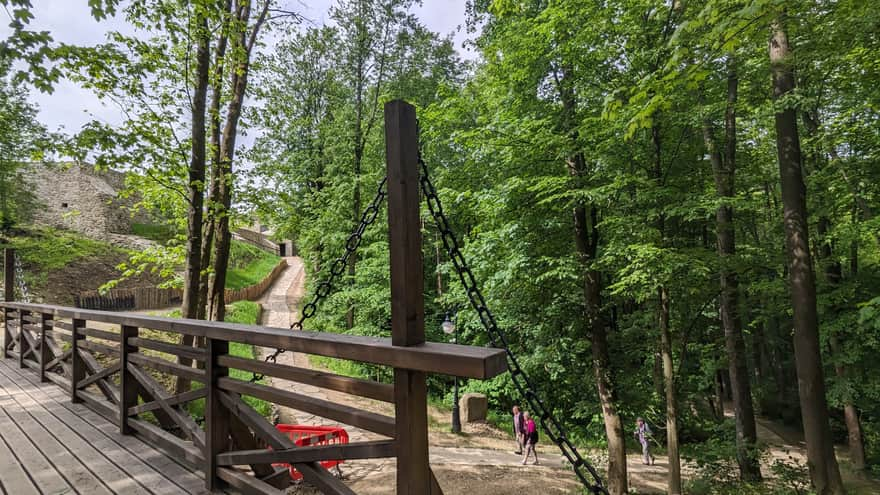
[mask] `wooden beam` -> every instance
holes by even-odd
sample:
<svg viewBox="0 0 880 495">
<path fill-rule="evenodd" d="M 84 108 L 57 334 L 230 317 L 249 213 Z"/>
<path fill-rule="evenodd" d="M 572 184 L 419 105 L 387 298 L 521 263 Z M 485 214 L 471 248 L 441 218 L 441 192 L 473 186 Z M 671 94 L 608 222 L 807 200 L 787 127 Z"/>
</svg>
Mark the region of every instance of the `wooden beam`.
<svg viewBox="0 0 880 495">
<path fill-rule="evenodd" d="M 81 319 L 73 319 L 71 327 L 72 336 L 71 345 L 71 375 L 70 379 L 71 385 L 71 403 L 78 403 L 83 401 L 77 393 L 77 389 L 76 385 L 85 378 L 85 365 L 81 350 L 78 348 L 85 338 L 84 335 L 79 334 L 79 330 L 85 326 L 86 322 Z"/>
<path fill-rule="evenodd" d="M 132 354 L 129 356 L 130 362 L 143 366 L 167 373 L 203 383 L 205 382 L 205 371 L 178 364 L 161 358 L 143 355 L 144 354 Z"/>
<path fill-rule="evenodd" d="M 222 487 L 221 479 L 218 472 L 218 462 L 217 458 L 228 446 L 230 435 L 229 411 L 225 409 L 218 395 L 220 392 L 218 380 L 229 375 L 229 370 L 218 362 L 219 357 L 229 353 L 229 342 L 208 337 L 206 344 L 205 377 L 205 386 L 207 390 L 205 409 L 206 444 L 205 451 L 206 462 L 204 472 L 207 491 L 215 491 Z"/>
<path fill-rule="evenodd" d="M 204 361 L 205 357 L 205 350 L 200 348 L 196 348 L 177 344 L 167 343 L 139 337 L 128 340 L 130 344 L 140 348 L 153 350 L 167 354 L 186 357 L 195 360 Z"/>
<path fill-rule="evenodd" d="M 128 364 L 127 370 L 131 376 L 133 376 L 142 387 L 149 391 L 156 401 L 160 404 L 162 410 L 171 417 L 174 422 L 189 439 L 200 449 L 204 449 L 205 445 L 205 434 L 190 416 L 188 412 L 180 410 L 178 406 L 171 406 L 167 401 L 170 395 L 161 384 L 156 381 L 153 377 L 141 369 L 131 360 Z"/>
<path fill-rule="evenodd" d="M 269 446 L 274 449 L 280 450 L 297 448 L 294 442 L 288 437 L 276 429 L 244 402 L 239 396 L 223 391 L 219 396 L 222 402 L 237 419 L 242 421 L 253 430 L 255 435 L 264 441 Z M 355 495 L 353 491 L 317 463 L 300 463 L 294 465 L 307 481 L 326 494 L 343 495 Z"/>
<path fill-rule="evenodd" d="M 389 417 L 352 407 L 264 385 L 246 382 L 229 378 L 220 378 L 219 387 L 223 390 L 251 396 L 313 414 L 390 437 L 395 435 L 394 419 Z"/>
<path fill-rule="evenodd" d="M 47 365 L 51 358 L 51 354 L 47 344 L 47 337 L 46 333 L 53 328 L 52 324 L 53 316 L 51 313 L 41 313 L 41 320 L 40 345 L 40 382 L 44 383 L 48 381 L 46 377 Z"/>
<path fill-rule="evenodd" d="M 263 463 L 287 463 L 292 464 L 306 462 L 333 460 L 347 460 L 395 457 L 395 446 L 393 440 L 382 440 L 347 444 L 338 444 L 301 447 L 290 449 L 269 451 L 264 449 L 228 452 L 218 456 L 217 463 L 222 466 L 230 466 Z"/>
<path fill-rule="evenodd" d="M 129 423 L 130 409 L 138 405 L 138 380 L 128 371 L 129 359 L 130 357 L 137 354 L 138 348 L 129 343 L 130 339 L 137 337 L 139 331 L 138 327 L 122 326 L 120 338 L 120 356 L 118 364 L 118 368 L 120 372 L 120 385 L 119 420 L 120 433 L 124 435 L 132 433 Z"/>
<path fill-rule="evenodd" d="M 196 390 L 192 390 L 181 394 L 174 395 L 165 400 L 165 403 L 172 406 L 181 404 L 206 397 L 207 392 L 205 388 L 201 388 Z M 129 408 L 128 412 L 129 416 L 135 416 L 144 413 L 161 409 L 160 401 L 155 401 L 148 402 Z"/>
<path fill-rule="evenodd" d="M 278 489 L 273 486 L 243 472 L 232 468 L 217 468 L 217 477 L 227 483 L 233 488 L 245 495 L 281 495 L 285 492 Z"/>
<path fill-rule="evenodd" d="M 257 360 L 228 356 L 221 356 L 218 361 L 224 366 L 231 368 L 258 373 L 291 381 L 306 384 L 390 403 L 394 402 L 394 394 L 392 385 L 366 380 L 347 377 L 311 369 L 302 368 Z"/>
<path fill-rule="evenodd" d="M 82 389 L 99 381 L 107 378 L 113 374 L 119 371 L 121 367 L 121 363 L 117 361 L 117 362 L 107 367 L 96 373 L 91 375 L 77 383 L 77 388 Z"/>
<path fill-rule="evenodd" d="M 2 302 L 0 307 L 51 312 L 58 318 L 80 318 L 205 337 L 209 335 L 213 338 L 272 348 L 282 348 L 292 351 L 434 373 L 481 379 L 491 378 L 506 371 L 506 358 L 503 349 L 426 342 L 415 346 L 393 348 L 391 339 L 384 338 L 315 332 L 291 332 L 287 329 L 198 320 L 176 319 L 139 315 L 131 313 L 116 313 L 46 305 Z"/>
<path fill-rule="evenodd" d="M 415 107 L 401 100 L 385 103 L 385 123 L 388 200 L 388 210 L 391 292 L 391 329 L 393 350 L 424 344 L 424 288 L 421 232 L 418 133 Z M 397 465 L 397 495 L 423 495 L 432 493 L 428 449 L 426 372 L 394 367 L 396 437 L 398 442 Z"/>
<path fill-rule="evenodd" d="M 119 391 L 115 384 L 111 384 L 106 378 L 97 381 L 96 384 L 106 398 L 114 404 L 118 404 L 120 400 Z M 79 350 L 79 355 L 89 374 L 95 374 L 102 371 L 103 367 L 95 357 L 81 348 Z M 85 340 L 80 340 L 81 345 Z"/>
</svg>

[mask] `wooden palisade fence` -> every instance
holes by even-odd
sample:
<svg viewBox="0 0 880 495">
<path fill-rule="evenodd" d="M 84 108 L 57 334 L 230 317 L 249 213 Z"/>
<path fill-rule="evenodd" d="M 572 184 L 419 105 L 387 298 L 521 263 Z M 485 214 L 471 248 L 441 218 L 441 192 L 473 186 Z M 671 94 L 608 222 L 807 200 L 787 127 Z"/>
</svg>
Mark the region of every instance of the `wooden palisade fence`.
<svg viewBox="0 0 880 495">
<path fill-rule="evenodd" d="M 206 487 L 212 491 L 228 486 L 245 493 L 278 494 L 291 482 L 289 470 L 273 467 L 271 463 L 290 463 L 324 493 L 351 494 L 351 490 L 317 463 L 321 460 L 397 457 L 397 494 L 442 494 L 428 463 L 426 373 L 436 373 L 486 380 L 507 370 L 504 350 L 425 342 L 415 111 L 411 105 L 397 100 L 386 105 L 389 237 L 391 262 L 392 338 L 375 338 L 195 320 L 176 319 L 16 302 L 2 302 L 5 358 L 17 359 L 20 366 L 38 372 L 42 381 L 51 381 L 66 390 L 73 402 L 81 402 L 117 425 L 123 434 L 133 434 L 160 448 L 182 463 L 204 472 Z M 246 395 L 313 414 L 383 435 L 383 440 L 329 446 L 297 447 L 241 398 Z M 390 366 L 395 370 L 393 385 L 229 355 L 231 342 Z M 394 418 L 280 389 L 266 383 L 255 383 L 230 377 L 230 369 L 243 370 L 395 404 Z M 185 377 L 204 386 L 180 394 L 165 388 L 163 377 Z M 169 344 L 182 334 L 206 338 L 206 349 Z M 204 426 L 193 420 L 186 407 L 190 401 L 205 399 Z M 190 357 L 203 365 L 197 369 L 176 364 L 178 356 Z M 159 340 L 143 329 L 167 333 L 172 338 Z M 161 427 L 141 416 L 151 412 Z M 13 287 L 8 272 L 6 287 Z"/>
<path fill-rule="evenodd" d="M 182 300 L 182 289 L 145 287 L 128 289 L 111 289 L 103 293 L 96 291 L 85 291 L 76 296 L 74 304 L 77 308 L 108 310 L 118 311 L 125 310 L 136 310 L 161 309 L 179 305 Z M 280 260 L 269 274 L 256 284 L 240 289 L 225 289 L 224 301 L 230 303 L 243 300 L 256 300 L 269 288 L 288 265 L 285 260 Z"/>
</svg>

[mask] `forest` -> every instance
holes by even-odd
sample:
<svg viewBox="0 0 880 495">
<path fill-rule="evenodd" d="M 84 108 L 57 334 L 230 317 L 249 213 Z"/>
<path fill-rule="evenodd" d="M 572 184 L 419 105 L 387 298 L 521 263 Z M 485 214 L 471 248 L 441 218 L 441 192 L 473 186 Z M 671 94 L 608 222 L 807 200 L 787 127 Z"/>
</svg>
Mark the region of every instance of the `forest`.
<svg viewBox="0 0 880 495">
<path fill-rule="evenodd" d="M 21 164 L 38 156 L 64 156 L 133 172 L 128 186 L 142 195 L 143 207 L 163 212 L 177 236 L 169 245 L 134 254 L 129 271 L 159 270 L 184 289 L 183 316 L 223 320 L 231 225 L 257 217 L 294 242 L 307 267 L 310 301 L 322 281 L 334 278 L 333 291 L 321 298 L 305 329 L 373 336 L 390 334 L 387 217 L 380 213 L 366 229 L 357 250 L 346 250 L 386 171 L 382 105 L 401 98 L 417 106 L 422 157 L 464 256 L 520 364 L 577 446 L 599 463 L 610 494 L 628 493 L 627 453 L 639 449 L 631 434 L 636 417 L 645 417 L 668 460 L 667 493 L 858 493 L 851 483 L 880 475 L 880 87 L 880 8 L 867 0 L 606 0 L 469 0 L 461 16 L 466 46 L 457 46 L 450 34 L 434 32 L 412 12 L 418 0 L 335 0 L 323 24 L 305 19 L 295 2 L 276 0 L 88 0 L 94 20 L 116 22 L 101 45 L 64 44 L 37 28 L 30 0 L 0 0 L 10 20 L 1 51 L 0 183 L 4 226 L 17 220 L 20 193 L 15 189 Z M 455 314 L 463 343 L 485 346 L 490 341 L 426 204 L 423 236 L 428 340 L 448 341 L 439 324 Z M 69 134 L 51 133 L 39 122 L 28 92 L 48 91 L 67 79 L 123 110 L 121 126 L 95 120 Z M 794 429 L 806 444 L 806 463 L 773 461 L 757 435 L 760 418 Z M 465 390 L 485 393 L 499 422 L 522 398 L 508 374 L 490 381 L 463 383 Z M 452 379 L 428 377 L 430 394 L 448 403 Z M 389 382 L 389 372 L 364 364 L 349 372 Z M 344 271 L 333 261 L 344 255 Z"/>
</svg>

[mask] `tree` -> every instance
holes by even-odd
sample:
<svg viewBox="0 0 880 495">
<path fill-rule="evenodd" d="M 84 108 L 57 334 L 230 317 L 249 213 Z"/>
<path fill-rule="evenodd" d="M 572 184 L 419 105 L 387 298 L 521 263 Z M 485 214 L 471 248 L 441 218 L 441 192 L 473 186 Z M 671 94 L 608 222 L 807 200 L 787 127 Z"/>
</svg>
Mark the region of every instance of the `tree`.
<svg viewBox="0 0 880 495">
<path fill-rule="evenodd" d="M 774 97 L 780 106 L 775 113 L 777 149 L 780 174 L 793 313 L 794 339 L 801 406 L 811 479 L 815 489 L 821 494 L 836 494 L 844 491 L 830 433 L 822 360 L 820 351 L 815 282 L 809 240 L 805 189 L 801 165 L 801 151 L 795 110 L 786 99 L 796 87 L 791 63 L 792 51 L 787 38 L 784 13 L 772 22 L 769 54 L 773 79 Z"/>
<path fill-rule="evenodd" d="M 45 128 L 37 120 L 37 109 L 27 101 L 27 92 L 25 88 L 14 84 L 8 74 L 9 65 L 0 61 L 0 229 L 7 231 L 16 225 L 27 222 L 34 208 L 36 199 L 27 186 L 26 174 L 31 166 L 45 166 L 40 163 L 32 165 L 28 162 L 39 160 L 46 149 L 51 146 L 51 137 Z"/>
</svg>

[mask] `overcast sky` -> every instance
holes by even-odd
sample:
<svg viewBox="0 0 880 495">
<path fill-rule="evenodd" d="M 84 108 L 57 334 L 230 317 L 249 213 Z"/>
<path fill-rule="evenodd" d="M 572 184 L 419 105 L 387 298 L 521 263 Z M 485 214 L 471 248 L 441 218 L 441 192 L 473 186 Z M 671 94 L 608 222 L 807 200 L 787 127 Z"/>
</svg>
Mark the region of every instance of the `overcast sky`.
<svg viewBox="0 0 880 495">
<path fill-rule="evenodd" d="M 125 22 L 117 18 L 98 22 L 91 17 L 87 0 L 34 0 L 35 20 L 30 24 L 33 29 L 50 31 L 56 41 L 72 44 L 89 45 L 104 42 L 107 31 L 127 31 Z M 62 127 L 68 133 L 76 132 L 87 121 L 98 119 L 114 125 L 121 121 L 121 114 L 115 107 L 102 105 L 91 93 L 66 80 L 56 85 L 54 93 L 48 95 L 33 91 L 30 98 L 40 107 L 40 120 L 51 130 L 57 130 Z M 443 35 L 455 32 L 455 43 L 458 50 L 463 53 L 462 42 L 467 38 L 464 27 L 465 17 L 465 0 L 424 0 L 423 6 L 414 8 L 414 12 L 428 28 Z M 309 20 L 320 25 L 327 19 L 327 11 L 334 0 L 281 0 L 282 7 L 300 12 Z M 0 39 L 8 37 L 8 20 L 2 19 L 0 23 Z"/>
</svg>

